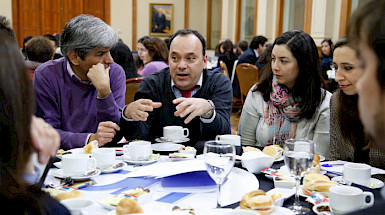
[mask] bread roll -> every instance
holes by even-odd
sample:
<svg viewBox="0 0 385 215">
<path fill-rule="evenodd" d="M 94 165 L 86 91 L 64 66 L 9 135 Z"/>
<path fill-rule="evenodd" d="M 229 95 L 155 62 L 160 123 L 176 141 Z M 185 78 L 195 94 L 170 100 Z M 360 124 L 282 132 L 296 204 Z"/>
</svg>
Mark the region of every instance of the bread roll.
<svg viewBox="0 0 385 215">
<path fill-rule="evenodd" d="M 283 153 L 283 150 L 281 146 L 279 145 L 272 145 L 264 147 L 263 152 L 268 155 L 274 158 L 275 159 L 277 159 L 281 157 Z"/>
<path fill-rule="evenodd" d="M 326 197 L 328 197 L 329 189 L 330 187 L 337 186 L 337 184 L 336 183 L 332 181 L 316 180 L 315 181 L 311 181 L 303 185 L 302 189 L 304 194 L 308 195 L 310 196 L 314 194 L 314 192 L 319 192 Z"/>
<path fill-rule="evenodd" d="M 88 154 L 92 153 L 92 151 L 94 148 L 98 148 L 98 142 L 99 141 L 96 140 L 92 141 L 85 146 L 83 148 L 85 153 Z"/>
<path fill-rule="evenodd" d="M 130 198 L 123 198 L 119 203 L 116 208 L 116 214 L 119 215 L 128 214 L 139 213 L 143 213 L 143 211 L 139 204 L 134 200 Z"/>
<path fill-rule="evenodd" d="M 274 206 L 273 204 L 274 202 L 271 196 L 266 195 L 266 193 L 262 190 L 256 190 L 250 192 L 243 196 L 243 197 L 240 203 L 240 207 L 241 209 L 245 209 L 254 210 L 263 215 L 269 214 L 270 213 L 274 210 Z"/>
<path fill-rule="evenodd" d="M 245 148 L 244 146 L 243 153 L 251 151 L 254 151 L 263 152 L 259 149 L 254 147 L 248 146 L 246 146 Z"/>
<path fill-rule="evenodd" d="M 80 191 L 70 191 L 72 192 L 67 192 L 61 193 L 55 196 L 55 199 L 59 200 L 57 201 L 62 201 L 66 199 L 76 198 L 80 198 L 84 196 Z"/>
<path fill-rule="evenodd" d="M 303 179 L 303 184 L 305 184 L 311 181 L 316 181 L 314 180 L 323 181 L 330 181 L 330 178 L 328 176 L 318 173 L 309 173 L 305 175 Z"/>
</svg>

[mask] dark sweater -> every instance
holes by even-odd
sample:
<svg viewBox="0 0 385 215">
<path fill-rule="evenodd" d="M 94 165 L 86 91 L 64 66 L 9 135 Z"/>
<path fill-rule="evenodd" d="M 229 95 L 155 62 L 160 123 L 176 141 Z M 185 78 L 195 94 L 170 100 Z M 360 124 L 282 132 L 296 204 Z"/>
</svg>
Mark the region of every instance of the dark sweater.
<svg viewBox="0 0 385 215">
<path fill-rule="evenodd" d="M 121 129 L 118 136 L 124 135 L 127 140 L 131 140 L 138 139 L 154 141 L 155 138 L 163 136 L 163 126 L 176 125 L 188 128 L 190 141 L 183 144 L 193 146 L 199 141 L 215 139 L 216 135 L 231 133 L 230 118 L 232 103 L 232 93 L 230 81 L 225 75 L 219 72 L 215 72 L 204 70 L 202 86 L 192 97 L 198 98 L 211 99 L 215 105 L 216 117 L 211 123 L 203 123 L 199 117 L 195 117 L 189 124 L 184 124 L 185 118 L 175 117 L 176 105 L 171 102 L 176 98 L 171 88 L 171 78 L 169 68 L 165 68 L 144 78 L 135 96 L 135 100 L 143 98 L 150 99 L 155 102 L 161 102 L 162 106 L 152 112 L 149 112 L 149 116 L 146 122 L 138 121 L 127 121 L 121 118 Z"/>
</svg>

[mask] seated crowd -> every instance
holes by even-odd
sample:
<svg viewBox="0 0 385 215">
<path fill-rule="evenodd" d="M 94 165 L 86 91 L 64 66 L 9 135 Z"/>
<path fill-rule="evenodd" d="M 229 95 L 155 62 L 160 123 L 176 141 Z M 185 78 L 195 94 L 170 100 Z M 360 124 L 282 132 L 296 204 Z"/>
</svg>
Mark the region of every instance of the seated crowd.
<svg viewBox="0 0 385 215">
<path fill-rule="evenodd" d="M 1 108 L 0 132 L 5 143 L 0 157 L 1 185 L 1 198 L 15 206 L 19 200 L 26 202 L 17 210 L 61 214 L 69 214 L 67 210 L 48 196 L 41 193 L 37 187 L 26 184 L 23 175 L 32 173 L 34 168 L 30 158 L 36 152 L 40 162 L 45 164 L 58 148 L 69 149 L 81 147 L 96 139 L 100 147 L 114 146 L 123 137 L 128 141 L 141 139 L 154 142 L 156 138 L 162 137 L 164 126 L 178 125 L 189 129 L 189 141 L 184 144 L 201 149 L 202 143 L 214 139 L 218 135 L 231 133 L 230 117 L 232 110 L 233 97 L 240 97 L 237 75 L 231 83 L 233 67 L 244 62 L 259 66 L 260 80 L 252 86 L 246 98 L 240 118 L 238 131 L 242 145 L 260 147 L 275 144 L 283 146 L 288 138 L 313 140 L 316 145 L 316 152 L 330 160 L 341 160 L 368 164 L 385 170 L 385 156 L 384 77 L 384 18 L 384 11 L 379 9 L 385 7 L 384 1 L 371 1 L 352 16 L 347 37 L 340 38 L 334 45 L 328 40 L 323 41 L 321 58 L 313 38 L 308 33 L 298 30 L 287 31 L 277 37 L 270 46 L 265 36 L 255 36 L 248 47 L 244 40 L 235 45 L 228 39 L 218 45 L 218 68 L 222 60 L 229 72 L 228 76 L 219 71 L 207 69 L 206 41 L 198 31 L 187 29 L 179 30 L 165 41 L 159 38 L 144 36 L 137 41 L 138 64 L 128 46 L 123 43 L 112 28 L 100 19 L 89 15 L 79 15 L 66 24 L 60 36 L 60 53 L 64 56 L 54 60 L 56 46 L 50 42 L 48 37 L 35 36 L 25 43 L 26 60 L 18 49 L 14 33 L 5 17 L 0 17 L 0 53 L 3 57 L 0 67 Z M 140 75 L 144 77 L 135 95 L 135 101 L 125 105 L 126 80 Z M 335 73 L 335 82 L 340 87 L 333 92 L 331 82 L 325 83 L 325 79 L 333 77 L 330 73 Z M 15 189 L 4 189 L 6 183 Z M 377 176 L 382 181 L 385 177 Z M 10 84 L 11 80 L 18 84 Z"/>
</svg>

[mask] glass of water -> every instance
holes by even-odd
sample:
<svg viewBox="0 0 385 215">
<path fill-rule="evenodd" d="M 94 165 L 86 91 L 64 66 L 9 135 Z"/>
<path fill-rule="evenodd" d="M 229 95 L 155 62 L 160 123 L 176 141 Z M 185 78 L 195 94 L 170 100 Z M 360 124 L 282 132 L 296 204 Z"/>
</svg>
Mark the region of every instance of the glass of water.
<svg viewBox="0 0 385 215">
<path fill-rule="evenodd" d="M 212 179 L 214 180 L 217 185 L 217 208 L 221 208 L 220 199 L 221 186 L 227 177 L 231 170 L 234 164 L 235 160 L 235 148 L 233 144 L 227 142 L 221 141 L 209 141 L 205 143 L 204 152 L 204 158 L 206 166 L 207 171 Z"/>
<path fill-rule="evenodd" d="M 314 157 L 315 145 L 312 140 L 298 139 L 289 139 L 285 141 L 284 150 L 284 161 L 291 174 L 295 177 L 296 183 L 296 190 L 295 201 L 293 205 L 288 208 L 296 214 L 305 214 L 310 212 L 310 209 L 300 205 L 298 192 L 299 184 L 301 179 L 306 173 L 312 165 Z"/>
</svg>

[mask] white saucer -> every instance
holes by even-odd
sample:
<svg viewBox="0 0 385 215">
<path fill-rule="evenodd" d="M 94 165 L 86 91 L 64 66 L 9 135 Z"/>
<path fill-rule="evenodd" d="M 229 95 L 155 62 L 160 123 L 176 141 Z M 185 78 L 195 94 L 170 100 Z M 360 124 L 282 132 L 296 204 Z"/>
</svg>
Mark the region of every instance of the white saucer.
<svg viewBox="0 0 385 215">
<path fill-rule="evenodd" d="M 367 185 L 365 185 L 359 184 L 361 185 L 369 188 L 374 189 L 382 188 L 384 186 L 384 182 L 383 182 L 380 180 L 375 178 L 371 178 Z M 344 178 L 342 177 L 344 176 L 335 176 L 337 177 L 333 177 L 331 180 L 337 183 Z"/>
<path fill-rule="evenodd" d="M 284 160 L 284 156 L 282 154 L 282 156 L 274 160 L 274 162 L 279 162 Z"/>
<path fill-rule="evenodd" d="M 143 161 L 138 161 L 130 160 L 132 159 L 124 155 L 121 156 L 121 157 L 123 161 L 124 161 L 129 164 L 138 165 L 146 165 L 154 163 L 158 161 L 160 157 L 156 158 L 158 159 L 154 159 Z"/>
<path fill-rule="evenodd" d="M 179 143 L 188 142 L 190 139 L 186 137 L 187 138 L 183 138 L 179 140 L 170 140 L 164 137 L 159 137 L 161 138 L 156 138 L 155 141 L 159 143 L 169 142 L 174 143 Z"/>
<path fill-rule="evenodd" d="M 97 169 L 92 175 L 76 176 L 71 176 L 72 180 L 77 181 L 84 181 L 99 175 L 101 174 L 101 171 Z M 63 170 L 61 169 L 53 169 L 52 171 L 52 175 L 57 178 L 63 179 L 67 177 L 66 175 L 65 177 Z"/>
<path fill-rule="evenodd" d="M 116 161 L 111 167 L 109 167 L 101 169 L 101 173 L 105 174 L 112 173 L 116 172 L 124 168 L 127 164 L 124 162 L 120 161 Z M 122 164 L 120 165 L 118 166 L 120 167 L 113 167 L 119 164 Z"/>
<path fill-rule="evenodd" d="M 155 151 L 170 151 L 170 152 L 174 151 L 178 151 L 180 149 L 178 148 L 184 147 L 184 145 L 171 142 L 165 142 L 161 143 L 156 143 L 151 145 L 152 149 Z"/>
</svg>

